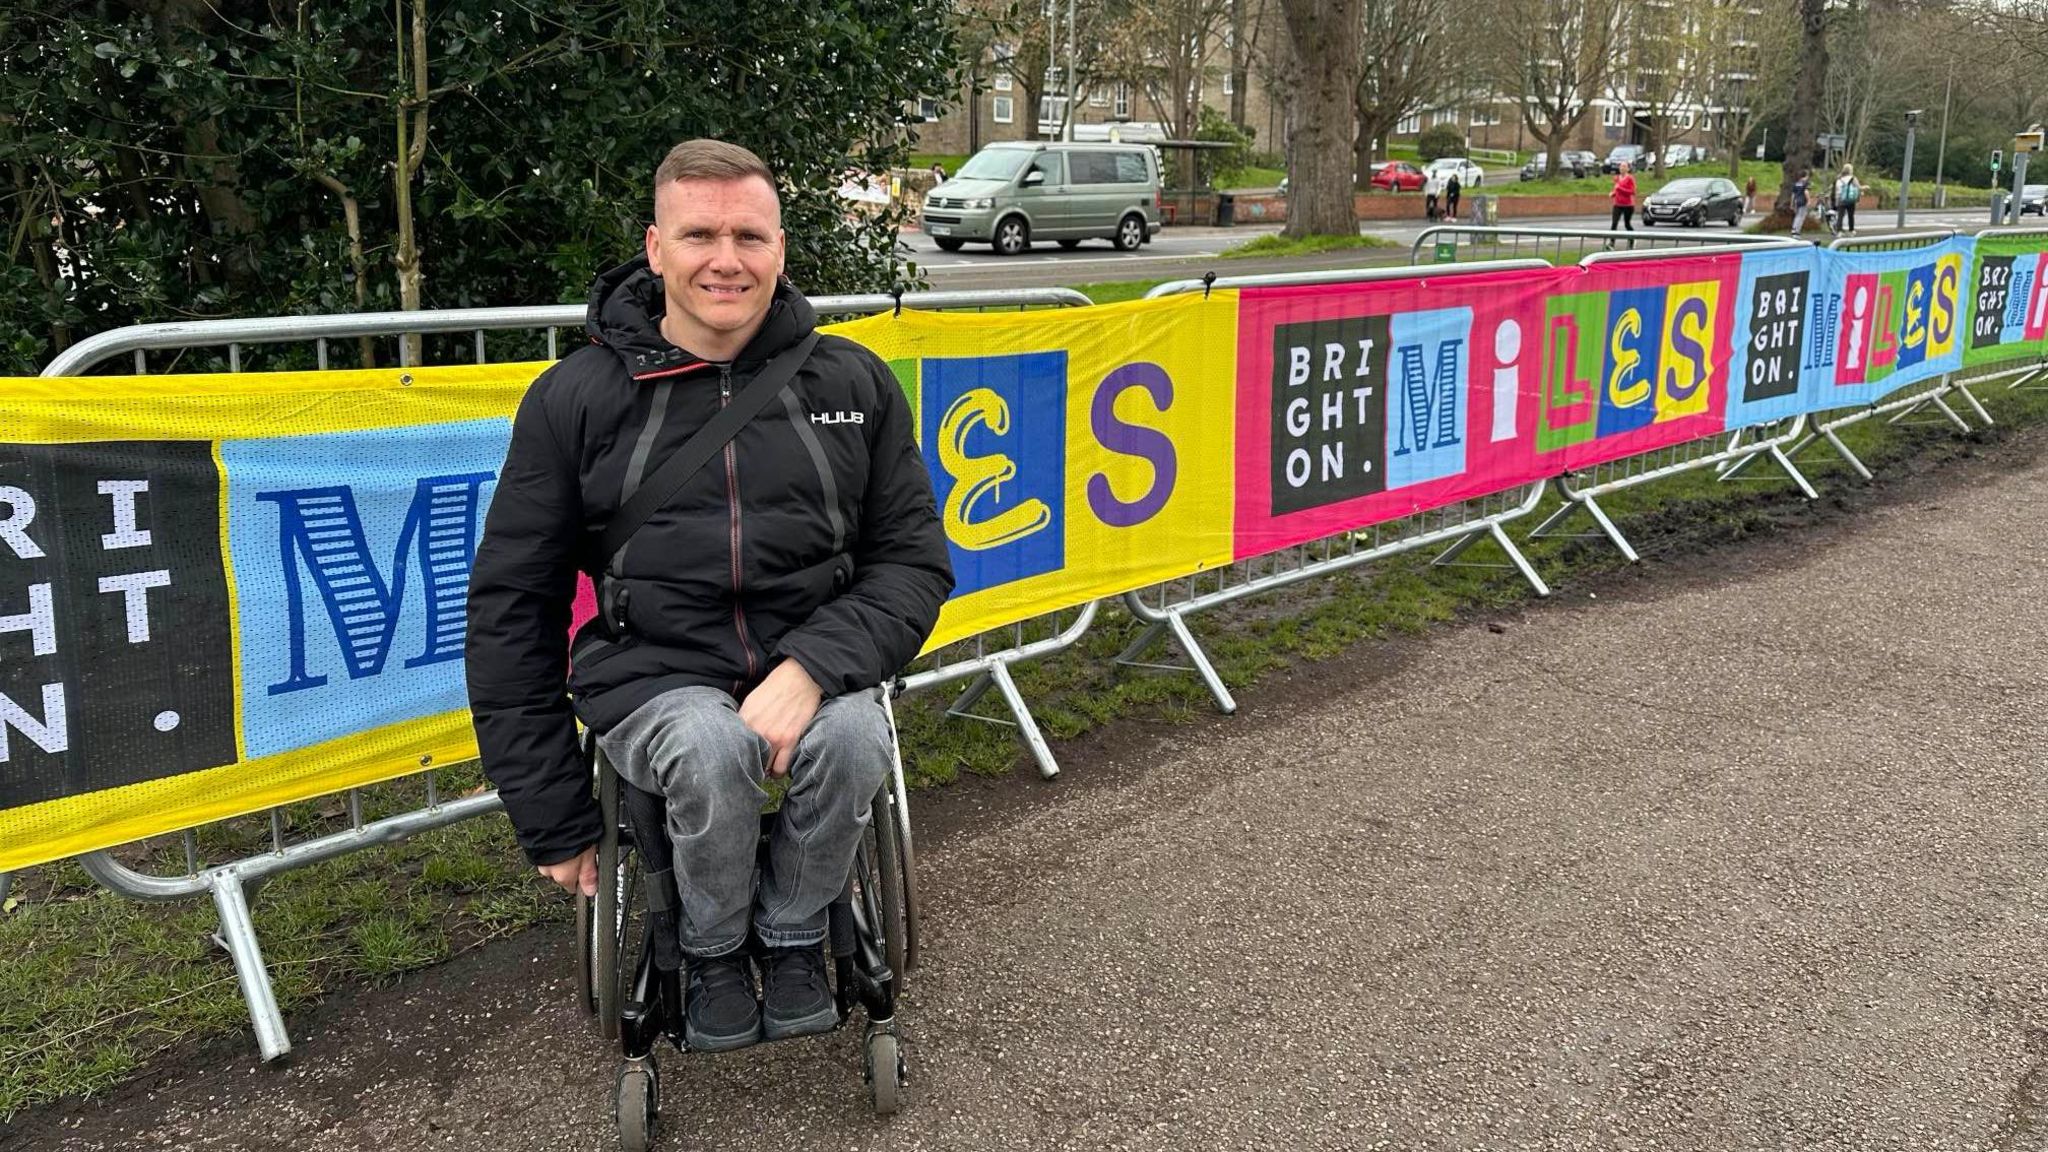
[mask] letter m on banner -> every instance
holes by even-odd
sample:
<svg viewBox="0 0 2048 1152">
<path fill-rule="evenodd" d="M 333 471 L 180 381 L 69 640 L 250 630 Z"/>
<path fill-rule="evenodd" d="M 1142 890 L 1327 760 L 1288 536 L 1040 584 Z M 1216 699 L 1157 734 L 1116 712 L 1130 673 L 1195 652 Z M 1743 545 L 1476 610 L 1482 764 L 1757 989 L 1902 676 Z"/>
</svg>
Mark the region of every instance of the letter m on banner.
<svg viewBox="0 0 2048 1152">
<path fill-rule="evenodd" d="M 256 493 L 255 499 L 278 506 L 280 534 L 279 556 L 289 613 L 289 676 L 267 688 L 272 696 L 323 686 L 328 677 L 309 674 L 306 667 L 306 609 L 302 568 L 319 594 L 351 680 L 381 674 L 391 649 L 405 600 L 409 567 L 416 561 L 427 605 L 425 633 L 419 653 L 404 661 L 408 669 L 462 658 L 467 587 L 477 541 L 482 486 L 496 479 L 491 472 L 474 472 L 419 478 L 399 536 L 388 579 L 372 556 L 352 488 L 328 487 Z"/>
</svg>

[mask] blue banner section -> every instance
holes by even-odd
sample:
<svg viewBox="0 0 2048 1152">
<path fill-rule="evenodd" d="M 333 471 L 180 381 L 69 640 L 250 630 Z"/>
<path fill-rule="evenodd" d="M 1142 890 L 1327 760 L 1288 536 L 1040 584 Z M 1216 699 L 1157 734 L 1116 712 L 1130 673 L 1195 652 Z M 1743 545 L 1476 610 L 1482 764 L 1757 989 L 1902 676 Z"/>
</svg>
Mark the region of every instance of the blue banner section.
<svg viewBox="0 0 2048 1152">
<path fill-rule="evenodd" d="M 467 707 L 461 662 L 469 569 L 509 432 L 509 421 L 494 419 L 363 432 L 223 442 L 230 552 L 239 605 L 245 755 L 258 757 L 312 745 L 338 736 Z"/>
</svg>

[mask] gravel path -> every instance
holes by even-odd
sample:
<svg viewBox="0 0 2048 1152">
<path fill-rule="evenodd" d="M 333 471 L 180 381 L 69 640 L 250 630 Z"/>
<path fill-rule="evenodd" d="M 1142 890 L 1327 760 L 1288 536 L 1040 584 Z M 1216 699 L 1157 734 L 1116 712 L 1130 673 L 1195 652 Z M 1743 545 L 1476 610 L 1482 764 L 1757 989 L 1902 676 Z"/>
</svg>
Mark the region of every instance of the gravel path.
<svg viewBox="0 0 2048 1152">
<path fill-rule="evenodd" d="M 1063 782 L 961 792 L 932 806 L 969 830 L 933 837 L 923 856 L 928 958 L 906 1008 L 914 1076 L 904 1114 L 884 1123 L 868 1114 L 853 1035 L 665 1062 L 665 1148 L 768 1149 L 1857 1149 L 2048 1150 L 2048 787 L 2041 748 L 2048 723 L 2048 567 L 2037 528 L 2048 521 L 2048 462 L 1974 475 L 1818 530 L 1663 565 L 1515 616 L 1361 650 L 1247 692 L 1244 714 L 1070 748 Z M 256 1069 L 238 1042 L 214 1069 L 161 1068 L 110 1100 L 24 1116 L 0 1146 L 45 1149 L 602 1149 L 614 1147 L 608 1103 L 614 1060 L 571 1004 L 561 932 L 530 934 L 293 1023 L 300 1052 L 286 1069 Z"/>
</svg>

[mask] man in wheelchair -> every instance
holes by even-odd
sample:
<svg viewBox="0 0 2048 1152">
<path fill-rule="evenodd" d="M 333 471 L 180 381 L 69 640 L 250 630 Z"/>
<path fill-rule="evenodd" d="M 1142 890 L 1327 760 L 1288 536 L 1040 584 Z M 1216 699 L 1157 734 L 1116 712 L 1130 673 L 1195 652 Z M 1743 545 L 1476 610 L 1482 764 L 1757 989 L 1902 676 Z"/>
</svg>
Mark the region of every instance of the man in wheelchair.
<svg viewBox="0 0 2048 1152">
<path fill-rule="evenodd" d="M 918 653 L 954 580 L 906 396 L 885 362 L 854 342 L 816 333 L 813 307 L 782 276 L 785 246 L 774 174 L 749 150 L 702 139 L 676 146 L 657 169 L 645 255 L 597 277 L 586 320 L 590 341 L 541 374 L 521 402 L 473 568 L 468 612 L 467 685 L 482 757 L 527 855 L 543 875 L 570 890 L 595 895 L 600 816 L 574 723 L 580 717 L 625 782 L 664 797 L 677 886 L 678 940 L 688 968 L 686 1043 L 712 1052 L 830 1029 L 837 1022 L 823 957 L 828 907 L 843 890 L 875 796 L 892 763 L 892 734 L 878 687 Z M 567 639 L 578 572 L 589 574 L 599 592 L 599 613 Z M 757 870 L 766 776 L 790 782 Z M 750 940 L 762 946 L 762 1000 L 754 989 Z"/>
</svg>

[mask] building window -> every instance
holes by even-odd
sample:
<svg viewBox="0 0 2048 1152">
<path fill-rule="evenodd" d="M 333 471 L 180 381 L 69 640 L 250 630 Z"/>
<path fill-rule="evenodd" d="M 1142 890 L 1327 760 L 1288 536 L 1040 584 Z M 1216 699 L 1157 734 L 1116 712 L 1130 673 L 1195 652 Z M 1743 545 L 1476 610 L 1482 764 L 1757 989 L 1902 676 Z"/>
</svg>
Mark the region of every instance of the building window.
<svg viewBox="0 0 2048 1152">
<path fill-rule="evenodd" d="M 939 102 L 936 98 L 926 97 L 920 97 L 918 102 L 920 117 L 927 122 L 933 122 L 940 119 L 940 107 Z"/>
<path fill-rule="evenodd" d="M 1042 135 L 1056 135 L 1061 131 L 1065 119 L 1066 105 L 1065 96 L 1041 96 L 1039 111 L 1039 130 Z"/>
<path fill-rule="evenodd" d="M 1114 91 L 1114 99 L 1113 116 L 1120 120 L 1126 120 L 1130 118 L 1131 90 L 1129 83 L 1118 82 Z"/>
<path fill-rule="evenodd" d="M 1013 122 L 1014 116 L 1014 98 L 1009 96 L 998 96 L 993 99 L 993 119 L 996 124 L 1009 124 Z"/>
<path fill-rule="evenodd" d="M 1230 96 L 1234 95 L 1233 74 L 1229 70 L 1223 72 L 1221 92 L 1225 96 Z"/>
<path fill-rule="evenodd" d="M 1088 102 L 1089 106 L 1099 108 L 1108 106 L 1109 99 L 1108 94 L 1105 90 L 1097 88 L 1089 92 Z"/>
<path fill-rule="evenodd" d="M 1470 125 L 1476 127 L 1494 126 L 1501 123 L 1501 117 L 1497 108 L 1475 108 L 1470 111 Z"/>
<path fill-rule="evenodd" d="M 996 92 L 1010 92 L 1013 88 L 1013 80 L 1010 72 L 1005 71 L 995 73 L 992 83 L 992 90 Z"/>
<path fill-rule="evenodd" d="M 1602 107 L 1602 125 L 1606 128 L 1620 128 L 1627 125 L 1627 114 L 1626 109 L 1613 105 L 1608 105 Z"/>
<path fill-rule="evenodd" d="M 1400 120 L 1393 131 L 1398 135 L 1413 135 L 1419 133 L 1421 126 L 1419 115 L 1410 115 Z"/>
</svg>

